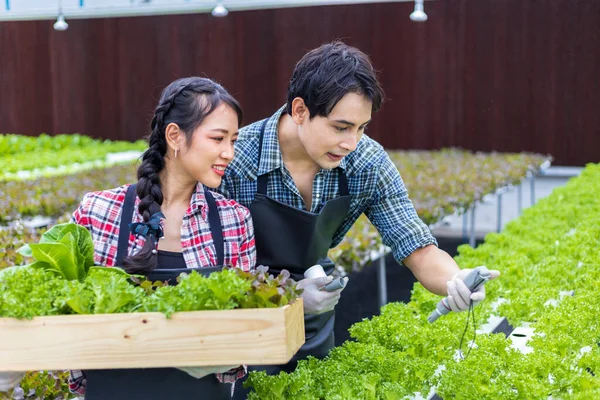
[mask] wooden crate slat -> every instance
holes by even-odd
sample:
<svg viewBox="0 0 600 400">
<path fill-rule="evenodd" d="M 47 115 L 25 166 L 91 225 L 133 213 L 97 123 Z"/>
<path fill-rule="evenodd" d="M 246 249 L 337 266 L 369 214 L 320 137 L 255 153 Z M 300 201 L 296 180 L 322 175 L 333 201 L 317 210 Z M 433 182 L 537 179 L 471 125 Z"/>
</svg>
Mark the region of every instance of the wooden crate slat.
<svg viewBox="0 0 600 400">
<path fill-rule="evenodd" d="M 174 314 L 170 320 L 161 313 L 141 313 L 94 315 L 77 315 L 38 317 L 29 321 L 10 318 L 0 318 L 0 371 L 20 371 L 29 370 L 131 368 L 249 364 L 256 365 L 284 364 L 293 356 L 304 342 L 303 302 L 299 299 L 292 304 L 281 308 L 183 312 Z"/>
</svg>

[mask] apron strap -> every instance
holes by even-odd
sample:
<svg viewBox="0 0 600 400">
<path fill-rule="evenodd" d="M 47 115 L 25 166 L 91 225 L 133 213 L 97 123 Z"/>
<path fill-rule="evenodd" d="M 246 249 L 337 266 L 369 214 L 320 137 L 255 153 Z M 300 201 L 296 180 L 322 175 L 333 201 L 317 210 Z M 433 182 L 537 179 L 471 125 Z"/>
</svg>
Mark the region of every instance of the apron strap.
<svg viewBox="0 0 600 400">
<path fill-rule="evenodd" d="M 267 186 L 268 178 L 267 174 L 264 174 L 257 177 L 257 193 L 265 195 L 267 194 Z M 261 159 L 263 143 L 264 132 L 266 125 L 270 118 L 264 119 L 261 129 L 259 147 L 258 162 L 257 166 L 260 167 L 260 163 Z"/>
<path fill-rule="evenodd" d="M 205 189 L 205 196 L 209 209 L 208 216 L 211 233 L 215 247 L 217 262 L 217 266 L 222 266 L 224 262 L 224 254 L 223 231 L 220 218 L 219 211 L 217 207 L 216 202 L 213 196 L 209 190 Z"/>
<path fill-rule="evenodd" d="M 125 198 L 120 224 L 116 264 L 118 266 L 122 266 L 122 263 L 127 254 L 130 233 L 129 224 L 132 220 L 135 202 L 136 188 L 137 184 L 133 184 L 128 187 Z M 217 260 L 217 265 L 223 265 L 224 259 L 224 248 L 222 231 L 222 227 L 217 206 L 215 200 L 210 191 L 205 190 L 205 195 L 209 209 L 209 223 L 212 237 L 215 245 Z"/>
<path fill-rule="evenodd" d="M 340 193 L 340 196 L 348 196 L 349 194 L 347 178 L 344 172 L 341 168 L 338 168 L 338 189 Z"/>
<path fill-rule="evenodd" d="M 127 190 L 122 210 L 122 214 L 120 223 L 118 243 L 117 256 L 115 266 L 122 266 L 123 261 L 127 254 L 129 241 L 130 232 L 129 225 L 132 221 L 134 205 L 135 205 L 136 189 L 137 184 L 131 184 Z"/>
</svg>

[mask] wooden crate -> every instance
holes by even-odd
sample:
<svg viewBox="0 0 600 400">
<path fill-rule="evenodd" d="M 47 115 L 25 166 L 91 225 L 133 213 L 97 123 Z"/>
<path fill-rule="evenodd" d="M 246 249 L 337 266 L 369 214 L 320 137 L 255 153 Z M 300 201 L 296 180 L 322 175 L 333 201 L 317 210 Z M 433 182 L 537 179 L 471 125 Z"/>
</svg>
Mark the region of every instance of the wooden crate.
<svg viewBox="0 0 600 400">
<path fill-rule="evenodd" d="M 185 312 L 175 313 L 169 320 L 161 313 L 143 313 L 36 317 L 32 320 L 19 320 L 11 318 L 0 318 L 0 371 L 56 370 L 61 369 L 97 369 L 226 365 L 260 365 L 283 364 L 289 361 L 304 342 L 304 323 L 302 298 L 292 304 L 280 308 Z"/>
</svg>

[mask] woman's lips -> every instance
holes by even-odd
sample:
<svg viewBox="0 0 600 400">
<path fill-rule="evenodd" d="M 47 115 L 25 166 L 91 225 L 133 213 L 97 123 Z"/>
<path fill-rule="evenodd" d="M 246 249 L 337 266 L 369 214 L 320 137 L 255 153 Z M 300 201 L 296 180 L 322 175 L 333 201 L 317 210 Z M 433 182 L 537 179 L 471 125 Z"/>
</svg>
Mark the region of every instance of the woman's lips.
<svg viewBox="0 0 600 400">
<path fill-rule="evenodd" d="M 213 171 L 218 175 L 222 177 L 225 173 L 225 170 L 226 166 L 222 165 L 213 165 L 212 168 Z"/>
</svg>

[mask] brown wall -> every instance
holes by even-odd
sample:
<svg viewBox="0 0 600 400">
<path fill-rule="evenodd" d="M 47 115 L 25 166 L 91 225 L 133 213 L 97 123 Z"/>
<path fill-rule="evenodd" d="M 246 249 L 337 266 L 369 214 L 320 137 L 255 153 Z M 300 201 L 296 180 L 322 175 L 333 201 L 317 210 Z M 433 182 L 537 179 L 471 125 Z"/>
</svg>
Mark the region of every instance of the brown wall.
<svg viewBox="0 0 600 400">
<path fill-rule="evenodd" d="M 214 18 L 208 14 L 83 20 L 69 20 L 68 32 L 54 32 L 51 21 L 0 22 L 0 132 L 29 134 L 75 132 L 116 139 L 135 139 L 147 134 L 149 120 L 161 89 L 176 77 L 202 75 L 216 79 L 237 96 L 245 110 L 246 123 L 267 116 L 284 102 L 287 83 L 295 62 L 309 49 L 339 37 L 369 53 L 380 74 L 388 99 L 368 132 L 388 148 L 436 148 L 454 146 L 486 151 L 535 151 L 555 155 L 555 164 L 574 165 L 600 161 L 600 0 L 438 0 L 425 3 L 429 21 L 421 25 L 408 20 L 412 3 L 391 3 L 235 12 L 224 18 Z"/>
</svg>

